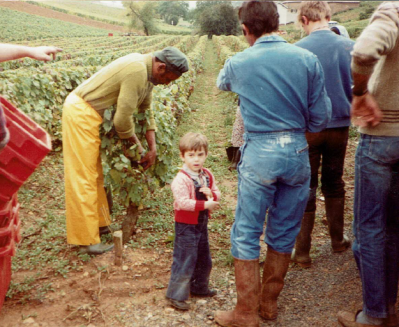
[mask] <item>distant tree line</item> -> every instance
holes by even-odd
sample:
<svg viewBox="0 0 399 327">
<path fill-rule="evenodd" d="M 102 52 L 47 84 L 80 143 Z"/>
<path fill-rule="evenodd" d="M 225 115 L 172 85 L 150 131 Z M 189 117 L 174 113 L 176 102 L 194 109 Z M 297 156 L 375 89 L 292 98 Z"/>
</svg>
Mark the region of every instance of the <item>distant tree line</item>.
<svg viewBox="0 0 399 327">
<path fill-rule="evenodd" d="M 187 2 L 183 1 L 141 2 L 131 2 L 123 2 L 125 7 L 129 9 L 129 15 L 131 18 L 131 26 L 138 29 L 142 29 L 146 35 L 157 33 L 156 25 L 154 19 L 157 16 L 164 20 L 167 24 L 177 25 L 180 19 L 184 19 L 193 23 L 196 28 L 198 33 L 202 35 L 206 35 L 210 38 L 214 35 L 238 35 L 240 28 L 237 13 L 237 1 L 234 7 L 231 1 L 197 1 L 196 9 L 190 10 Z"/>
</svg>

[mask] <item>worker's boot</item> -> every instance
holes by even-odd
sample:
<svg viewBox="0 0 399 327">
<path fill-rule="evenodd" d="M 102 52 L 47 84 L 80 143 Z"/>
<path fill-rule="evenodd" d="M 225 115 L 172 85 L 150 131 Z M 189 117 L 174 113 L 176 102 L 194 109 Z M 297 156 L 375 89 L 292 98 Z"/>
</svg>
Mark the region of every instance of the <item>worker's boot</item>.
<svg viewBox="0 0 399 327">
<path fill-rule="evenodd" d="M 281 253 L 275 251 L 268 246 L 263 272 L 262 285 L 260 301 L 260 316 L 265 319 L 270 320 L 276 319 L 278 314 L 277 307 L 277 299 L 284 286 L 284 279 L 288 270 L 291 257 L 291 254 Z"/>
<path fill-rule="evenodd" d="M 291 260 L 299 265 L 304 268 L 309 268 L 311 265 L 310 251 L 311 247 L 311 236 L 314 225 L 315 219 L 315 212 L 305 212 L 302 220 L 301 227 L 300 231 L 296 239 L 295 247 L 292 253 Z"/>
<path fill-rule="evenodd" d="M 342 252 L 348 249 L 351 244 L 349 239 L 343 234 L 344 224 L 344 210 L 345 198 L 326 198 L 325 201 L 326 213 L 329 230 L 333 252 Z"/>
<path fill-rule="evenodd" d="M 229 170 L 233 170 L 237 169 L 237 166 L 240 160 L 241 156 L 240 148 L 237 147 L 235 150 L 231 163 Z"/>
<path fill-rule="evenodd" d="M 113 249 L 115 245 L 111 245 L 100 243 L 96 244 L 87 246 L 80 246 L 79 253 L 82 254 L 96 255 L 100 255 L 109 251 Z"/>
<path fill-rule="evenodd" d="M 226 327 L 259 327 L 259 318 L 258 314 L 259 306 L 260 282 L 259 259 L 251 260 L 246 260 L 234 259 L 235 275 L 237 294 L 237 304 L 234 310 L 228 311 L 217 311 L 215 314 L 215 321 L 220 325 Z"/>
</svg>

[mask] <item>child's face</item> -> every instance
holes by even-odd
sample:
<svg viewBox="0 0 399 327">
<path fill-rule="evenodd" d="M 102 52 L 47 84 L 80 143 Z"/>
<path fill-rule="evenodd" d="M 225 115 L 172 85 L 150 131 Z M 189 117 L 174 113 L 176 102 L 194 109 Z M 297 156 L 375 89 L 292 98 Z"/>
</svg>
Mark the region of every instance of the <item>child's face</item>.
<svg viewBox="0 0 399 327">
<path fill-rule="evenodd" d="M 207 155 L 204 149 L 200 149 L 202 150 L 198 150 L 194 151 L 195 150 L 186 151 L 183 156 L 180 152 L 180 156 L 182 160 L 187 166 L 191 171 L 197 172 L 201 171 L 202 168 L 205 161 L 207 157 Z"/>
</svg>

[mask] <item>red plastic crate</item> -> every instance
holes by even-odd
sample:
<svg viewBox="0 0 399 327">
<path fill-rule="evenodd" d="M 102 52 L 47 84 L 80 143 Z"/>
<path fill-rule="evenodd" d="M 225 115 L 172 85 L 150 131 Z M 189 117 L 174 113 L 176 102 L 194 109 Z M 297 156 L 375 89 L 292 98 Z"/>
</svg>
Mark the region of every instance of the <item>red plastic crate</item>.
<svg viewBox="0 0 399 327">
<path fill-rule="evenodd" d="M 5 209 L 0 211 L 0 257 L 9 256 L 15 255 L 15 245 L 21 240 L 20 233 L 20 229 L 19 210 L 20 206 L 18 202 L 16 193 Z"/>
<path fill-rule="evenodd" d="M 13 195 L 33 172 L 38 165 L 51 149 L 51 140 L 49 135 L 46 131 L 20 110 L 16 108 L 4 98 L 0 97 L 1 104 L 4 110 L 7 122 L 7 127 L 10 133 L 10 141 L 0 154 L 0 210 L 4 207 L 5 203 L 9 201 Z"/>
<path fill-rule="evenodd" d="M 11 278 L 11 256 L 6 256 L 4 257 L 0 257 L 0 312 L 4 302 L 6 294 L 8 290 L 10 284 Z"/>
<path fill-rule="evenodd" d="M 19 210 L 20 206 L 17 199 L 17 194 L 14 194 L 11 200 L 7 202 L 5 206 L 0 211 L 0 312 L 11 280 L 11 257 L 16 253 L 16 244 L 20 242 L 21 239 L 20 234 L 20 229 Z"/>
</svg>

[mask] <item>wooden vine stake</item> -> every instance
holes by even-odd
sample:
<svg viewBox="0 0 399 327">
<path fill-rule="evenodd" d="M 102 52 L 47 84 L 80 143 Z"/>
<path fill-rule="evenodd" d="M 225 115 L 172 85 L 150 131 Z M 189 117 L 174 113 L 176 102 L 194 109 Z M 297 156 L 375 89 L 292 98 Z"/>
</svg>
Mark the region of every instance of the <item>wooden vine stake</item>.
<svg viewBox="0 0 399 327">
<path fill-rule="evenodd" d="M 122 231 L 115 231 L 113 234 L 114 243 L 115 255 L 115 260 L 114 262 L 116 266 L 121 266 L 122 264 L 123 258 L 122 260 L 123 252 L 122 235 Z"/>
<path fill-rule="evenodd" d="M 127 209 L 127 214 L 124 219 L 122 223 L 123 239 L 123 244 L 127 243 L 135 232 L 137 222 L 139 215 L 139 213 L 138 206 L 132 203 L 131 202 Z"/>
</svg>

